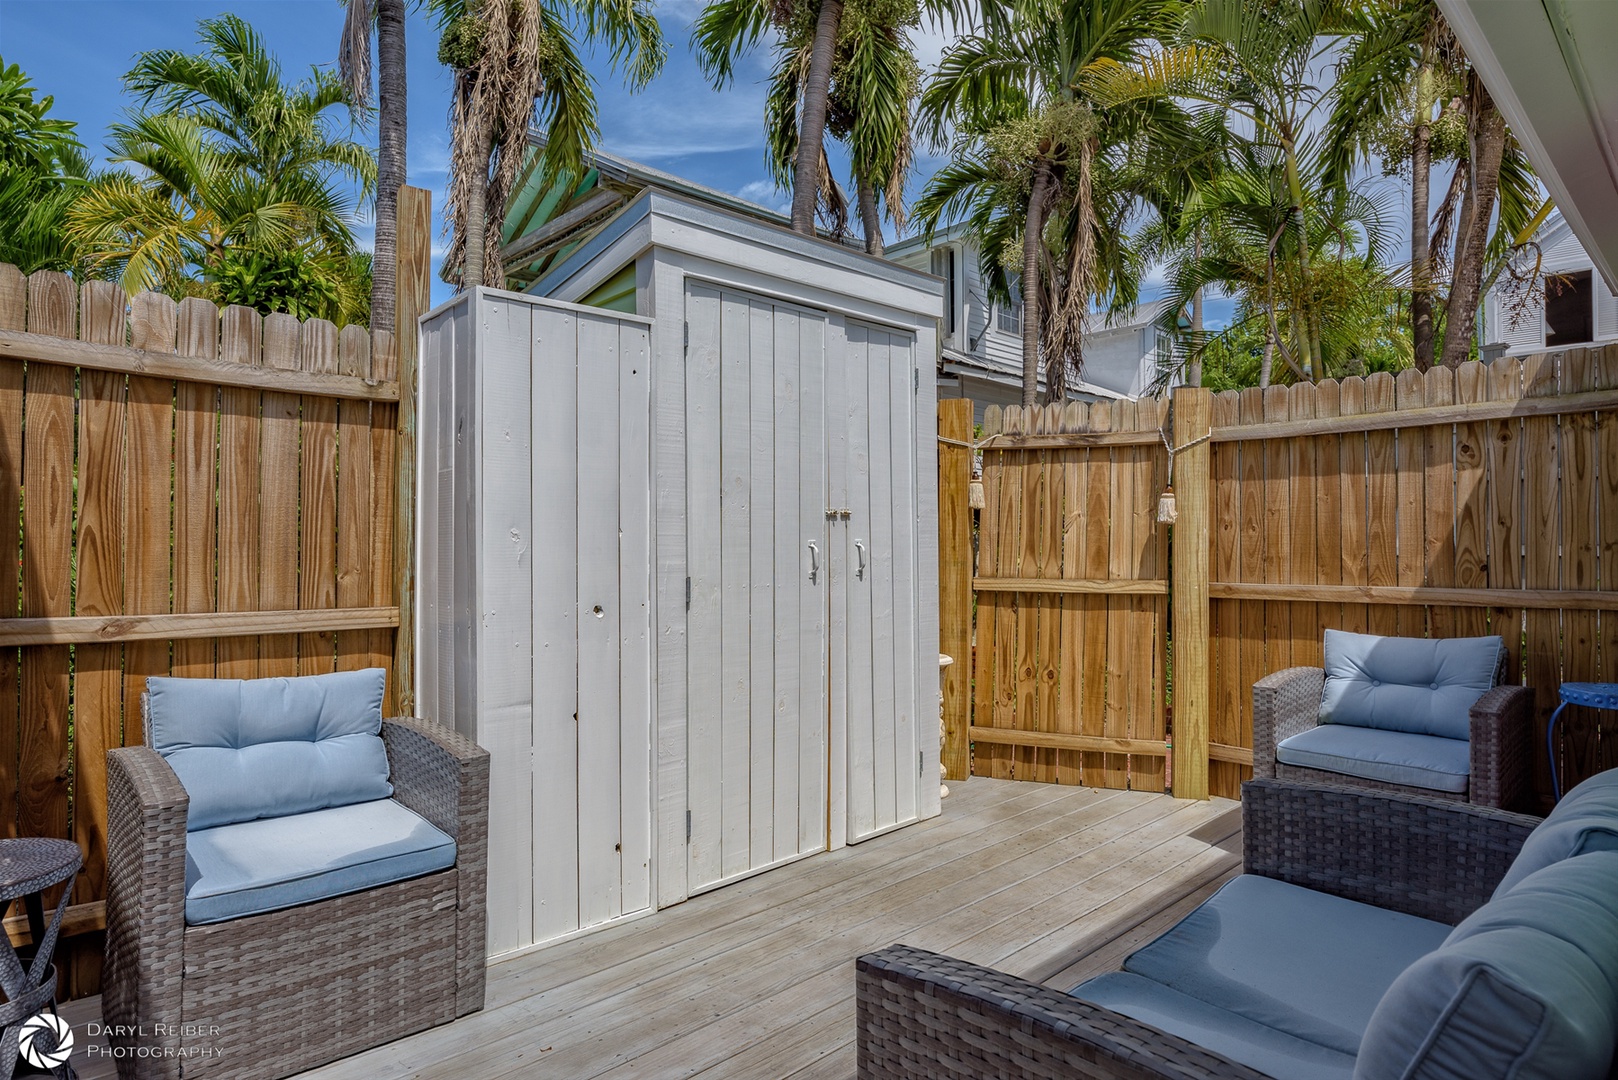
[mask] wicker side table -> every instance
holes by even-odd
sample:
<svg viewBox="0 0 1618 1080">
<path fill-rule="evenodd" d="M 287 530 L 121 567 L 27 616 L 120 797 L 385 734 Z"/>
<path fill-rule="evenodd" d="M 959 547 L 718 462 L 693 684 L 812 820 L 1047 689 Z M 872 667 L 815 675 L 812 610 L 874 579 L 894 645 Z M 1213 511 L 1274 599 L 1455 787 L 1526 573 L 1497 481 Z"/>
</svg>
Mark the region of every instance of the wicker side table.
<svg viewBox="0 0 1618 1080">
<path fill-rule="evenodd" d="M 0 1080 L 13 1077 L 22 1043 L 26 1040 L 30 1063 L 50 1070 L 52 1074 L 66 1079 L 75 1076 L 64 1051 L 71 1049 L 71 1032 L 54 1016 L 57 974 L 52 957 L 72 888 L 65 888 L 47 926 L 44 917 L 41 893 L 52 886 L 71 880 L 83 863 L 79 849 L 72 841 L 41 838 L 0 839 L 0 914 L 14 899 L 24 899 L 33 944 L 27 968 L 7 935 L 0 934 L 0 986 L 7 999 L 0 1007 L 0 1024 L 5 1032 L 0 1039 Z"/>
<path fill-rule="evenodd" d="M 1556 764 L 1554 734 L 1561 715 L 1568 705 L 1580 705 L 1602 710 L 1618 710 L 1618 684 L 1572 682 L 1561 684 L 1559 688 L 1560 703 L 1552 715 L 1547 726 L 1546 740 L 1554 797 L 1558 802 L 1562 795 Z"/>
</svg>

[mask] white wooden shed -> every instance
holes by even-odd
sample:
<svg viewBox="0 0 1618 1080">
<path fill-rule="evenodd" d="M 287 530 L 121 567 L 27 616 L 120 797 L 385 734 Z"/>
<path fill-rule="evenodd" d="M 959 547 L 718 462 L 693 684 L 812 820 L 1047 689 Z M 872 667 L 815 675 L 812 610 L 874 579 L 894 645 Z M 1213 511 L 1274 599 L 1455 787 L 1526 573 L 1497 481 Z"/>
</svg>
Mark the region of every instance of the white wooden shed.
<svg viewBox="0 0 1618 1080">
<path fill-rule="evenodd" d="M 809 855 L 869 838 L 939 812 L 935 380 L 942 283 L 928 275 L 661 192 L 647 190 L 534 288 L 540 296 L 477 289 L 422 319 L 418 706 L 492 750 L 488 949 L 495 956 L 680 902 L 689 896 Z"/>
</svg>

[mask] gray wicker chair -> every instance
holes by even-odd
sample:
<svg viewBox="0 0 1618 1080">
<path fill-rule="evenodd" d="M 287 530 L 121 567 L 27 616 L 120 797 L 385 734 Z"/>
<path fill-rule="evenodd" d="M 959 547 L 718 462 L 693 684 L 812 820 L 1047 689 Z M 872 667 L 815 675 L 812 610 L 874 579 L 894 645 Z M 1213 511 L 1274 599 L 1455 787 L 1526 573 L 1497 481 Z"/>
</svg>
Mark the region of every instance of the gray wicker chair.
<svg viewBox="0 0 1618 1080">
<path fill-rule="evenodd" d="M 1080 1077 L 1263 1080 L 1261 1073 L 1180 1038 L 1052 988 L 926 950 L 898 945 L 859 958 L 857 965 L 858 1076 L 863 1080 L 930 1080 L 937 1077 L 1050 1079 Z M 1244 871 L 1445 923 L 1456 923 L 1486 902 L 1539 819 L 1440 800 L 1353 789 L 1257 780 L 1243 786 Z"/>
<path fill-rule="evenodd" d="M 381 722 L 395 799 L 456 840 L 456 864 L 447 870 L 295 907 L 192 927 L 185 920 L 187 793 L 165 759 L 147 747 L 119 748 L 108 753 L 108 886 L 102 1010 L 122 1078 L 239 1077 L 261 1080 L 286 1076 L 479 1010 L 484 1003 L 488 789 L 488 753 L 452 730 L 409 717 Z"/>
<path fill-rule="evenodd" d="M 1470 708 L 1470 770 L 1466 791 L 1449 793 L 1279 762 L 1275 748 L 1284 740 L 1318 726 L 1325 673 L 1321 667 L 1294 667 L 1275 672 L 1253 684 L 1253 777 L 1350 786 L 1420 795 L 1506 809 L 1524 810 L 1531 793 L 1533 690 L 1519 685 L 1497 685 L 1483 694 Z"/>
</svg>

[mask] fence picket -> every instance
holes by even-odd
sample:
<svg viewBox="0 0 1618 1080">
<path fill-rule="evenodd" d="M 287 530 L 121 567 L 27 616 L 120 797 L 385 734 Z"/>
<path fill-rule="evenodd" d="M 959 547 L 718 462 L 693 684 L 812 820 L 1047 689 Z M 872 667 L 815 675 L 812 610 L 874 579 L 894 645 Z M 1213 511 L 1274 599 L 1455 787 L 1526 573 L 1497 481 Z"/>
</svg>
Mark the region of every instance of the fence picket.
<svg viewBox="0 0 1618 1080">
<path fill-rule="evenodd" d="M 1618 409 L 1600 412 L 1597 417 L 1596 490 L 1598 502 L 1596 526 L 1598 534 L 1597 559 L 1598 588 L 1604 591 L 1618 591 Z M 1618 682 L 1618 597 L 1612 608 L 1598 613 L 1601 682 Z M 1596 363 L 1596 382 L 1601 389 L 1618 388 L 1618 345 L 1608 345 L 1599 351 Z M 1599 769 L 1618 767 L 1618 733 L 1603 731 L 1601 735 Z"/>
<path fill-rule="evenodd" d="M 1055 730 L 1065 734 L 1081 734 L 1082 683 L 1085 675 L 1080 596 L 1069 594 L 1060 597 L 1059 665 Z M 1085 449 L 1073 448 L 1058 452 L 1060 467 L 1060 576 L 1064 579 L 1080 579 L 1083 575 L 1085 527 L 1086 473 L 1083 463 Z M 1057 752 L 1056 782 L 1075 786 L 1082 781 L 1088 755 L 1070 749 Z M 1068 402 L 1062 412 L 1058 429 L 1066 434 L 1084 430 L 1090 407 L 1083 402 Z"/>
<path fill-rule="evenodd" d="M 295 609 L 299 600 L 297 560 L 287 555 L 299 550 L 300 535 L 298 510 L 299 484 L 300 397 L 294 394 L 266 392 L 262 394 L 259 473 L 260 530 L 256 542 L 259 548 L 259 601 L 266 609 Z M 279 313 L 265 316 L 263 332 L 263 366 L 292 371 L 300 369 L 300 323 L 295 317 Z M 294 635 L 267 635 L 260 639 L 259 676 L 266 677 L 298 675 L 298 638 Z"/>
<path fill-rule="evenodd" d="M 126 378 L 109 373 L 85 371 L 82 375 L 78 443 L 79 505 L 75 615 L 116 615 L 124 611 L 122 531 L 126 478 L 123 468 Z M 76 887 L 76 901 L 82 903 L 105 894 L 107 801 L 105 758 L 107 750 L 122 745 L 123 693 L 123 645 L 111 643 L 79 645 L 74 651 L 74 783 L 73 834 L 85 857 Z M 126 332 L 125 296 L 113 282 L 90 281 L 82 288 L 79 339 L 98 343 L 123 345 Z M 100 960 L 86 951 L 74 956 L 71 973 L 75 988 L 94 992 Z"/>
<path fill-rule="evenodd" d="M 1367 565 L 1370 585 L 1395 585 L 1399 579 L 1397 558 L 1399 495 L 1397 432 L 1392 429 L 1367 433 L 1368 516 Z M 1365 413 L 1395 411 L 1397 403 L 1396 380 L 1384 371 L 1366 376 Z M 1394 608 L 1383 605 L 1371 607 L 1368 613 L 1368 626 L 1371 633 L 1387 636 L 1398 635 L 1400 623 L 1399 612 Z"/>
<path fill-rule="evenodd" d="M 990 727 L 995 724 L 996 680 L 1005 677 L 996 667 L 1001 606 L 1009 598 L 1004 594 L 978 594 L 973 652 L 974 664 L 972 722 Z M 985 508 L 980 517 L 976 575 L 988 577 L 996 576 L 999 571 L 999 534 L 1002 517 L 1000 499 L 1005 454 L 984 455 L 983 474 Z M 993 759 L 1003 748 L 985 744 L 970 748 L 971 770 L 976 775 L 993 775 Z M 984 438 L 1001 433 L 1003 410 L 998 406 L 989 406 L 985 411 L 982 427 Z"/>
<path fill-rule="evenodd" d="M 1561 458 L 1561 588 L 1572 590 L 1590 590 L 1596 587 L 1597 448 L 1596 415 L 1589 412 L 1560 417 Z M 1561 676 L 1564 680 L 1590 682 L 1599 679 L 1597 612 L 1587 610 L 1563 610 L 1561 632 L 1562 655 Z M 1558 729 L 1563 741 L 1563 775 L 1590 775 L 1599 769 L 1599 712 L 1581 707 L 1564 712 L 1565 727 Z M 1563 354 L 1558 383 L 1559 392 L 1565 394 L 1597 389 L 1596 354 L 1588 349 L 1576 349 Z"/>
<path fill-rule="evenodd" d="M 22 569 L 20 556 L 22 537 L 21 525 L 24 392 L 24 363 L 0 358 L 0 575 L 0 618 L 16 617 L 21 613 L 18 600 Z M 0 837 L 16 836 L 19 785 L 20 693 L 20 649 L 0 649 Z M 15 266 L 0 263 L 0 329 L 21 330 L 25 329 L 27 280 Z"/>
<path fill-rule="evenodd" d="M 1082 597 L 1081 630 L 1087 671 L 1081 686 L 1080 732 L 1085 735 L 1102 736 L 1107 732 L 1106 719 L 1108 684 L 1111 674 L 1108 654 L 1110 598 L 1103 596 Z M 1083 571 L 1079 577 L 1101 581 L 1109 577 L 1112 506 L 1111 481 L 1111 449 L 1092 446 L 1084 451 L 1085 488 L 1087 499 L 1084 509 Z M 1081 760 L 1085 783 L 1097 786 L 1121 786 L 1120 760 L 1111 755 L 1084 753 Z M 1112 430 L 1112 407 L 1098 402 L 1089 408 L 1088 431 L 1103 432 Z"/>
<path fill-rule="evenodd" d="M 334 398 L 305 395 L 301 402 L 300 487 L 300 549 L 297 606 L 303 609 L 327 609 L 337 607 L 337 540 L 338 508 L 337 473 L 338 403 Z M 300 368 L 305 371 L 336 373 L 340 370 L 338 329 L 327 320 L 309 320 L 301 326 Z M 319 674 L 334 670 L 336 649 L 334 632 L 301 634 L 298 645 L 300 675 Z"/>
<path fill-rule="evenodd" d="M 1396 519 L 1393 527 L 1395 584 L 1419 585 L 1423 579 L 1425 559 L 1425 525 L 1426 438 L 1423 430 L 1394 431 L 1395 443 L 1394 488 L 1396 492 Z M 1426 404 L 1424 375 L 1412 367 L 1399 373 L 1394 384 L 1395 410 L 1419 408 Z M 1400 606 L 1393 609 L 1397 633 L 1401 636 L 1418 638 L 1427 637 L 1426 608 L 1418 606 Z"/>
<path fill-rule="evenodd" d="M 1262 581 L 1283 582 L 1291 567 L 1291 543 L 1294 531 L 1292 518 L 1290 460 L 1286 440 L 1265 440 L 1261 448 L 1263 476 Z M 1291 602 L 1272 602 L 1263 605 L 1264 674 L 1292 666 Z M 1265 423 L 1278 423 L 1290 420 L 1291 392 L 1290 387 L 1272 386 L 1263 391 L 1261 406 Z"/>
<path fill-rule="evenodd" d="M 1421 431 L 1412 432 L 1412 437 L 1422 439 L 1425 469 L 1422 484 L 1423 519 L 1422 524 L 1423 550 L 1421 560 L 1422 584 L 1453 588 L 1455 577 L 1455 530 L 1457 515 L 1455 496 L 1455 426 L 1437 425 Z M 1455 371 L 1439 365 L 1426 373 L 1424 391 L 1426 405 L 1443 406 L 1455 403 L 1456 384 Z M 1433 637 L 1455 637 L 1461 609 L 1433 605 L 1427 613 L 1429 631 Z"/>
<path fill-rule="evenodd" d="M 22 603 L 24 616 L 53 616 L 70 614 L 73 479 L 72 474 L 75 399 L 73 370 L 51 365 L 29 365 L 25 388 L 26 448 L 23 457 L 24 482 Z M 23 649 L 19 819 L 19 834 L 26 836 L 69 837 L 68 759 L 69 701 L 69 647 L 52 645 Z M 41 271 L 29 277 L 27 323 L 30 332 L 70 338 L 75 336 L 77 304 L 73 283 L 65 274 Z M 51 905 L 60 894 L 58 888 L 46 900 Z"/>
<path fill-rule="evenodd" d="M 1523 420 L 1523 442 L 1525 449 L 1523 477 L 1525 523 L 1524 546 L 1524 585 L 1529 588 L 1561 588 L 1559 555 L 1562 521 L 1558 473 L 1565 461 L 1561 426 L 1557 416 L 1536 416 Z M 1528 684 L 1535 692 L 1535 785 L 1542 799 L 1551 791 L 1545 736 L 1549 716 L 1556 706 L 1561 657 L 1561 612 L 1534 608 L 1526 613 L 1526 667 Z M 1524 398 L 1554 396 L 1558 386 L 1559 354 L 1549 353 L 1529 357 L 1523 364 Z M 1567 775 L 1565 760 L 1558 763 L 1563 775 Z"/>
<path fill-rule="evenodd" d="M 259 550 L 260 537 L 259 474 L 262 394 L 254 390 L 222 387 L 219 441 L 219 468 L 218 609 L 223 612 L 251 611 L 260 609 Z M 236 363 L 261 366 L 263 317 L 249 307 L 233 306 L 223 311 L 220 359 Z M 217 673 L 222 678 L 253 678 L 259 675 L 260 641 L 255 637 L 236 637 L 218 642 Z"/>
<path fill-rule="evenodd" d="M 217 554 L 218 422 L 220 389 L 211 385 L 181 381 L 175 385 L 175 486 L 173 607 L 178 614 L 216 611 L 215 579 Z M 180 303 L 177 345 L 181 355 L 216 359 L 219 354 L 220 312 L 214 304 L 194 296 Z M 213 677 L 216 673 L 216 641 L 204 638 L 174 641 L 172 674 L 183 677 Z"/>
<path fill-rule="evenodd" d="M 1212 639 L 1210 643 L 1210 742 L 1225 745 L 1242 745 L 1244 726 L 1250 743 L 1251 724 L 1242 721 L 1250 711 L 1250 691 L 1241 691 L 1241 610 L 1239 601 L 1212 599 L 1210 617 Z M 1240 581 L 1240 465 L 1243 443 L 1214 444 L 1211 448 L 1212 510 L 1215 518 L 1210 524 L 1210 571 L 1213 581 Z M 1227 798 L 1238 794 L 1243 772 L 1238 764 L 1222 761 L 1209 761 L 1209 792 Z M 1213 397 L 1211 423 L 1214 428 L 1234 426 L 1240 422 L 1240 394 L 1229 390 Z"/>
</svg>

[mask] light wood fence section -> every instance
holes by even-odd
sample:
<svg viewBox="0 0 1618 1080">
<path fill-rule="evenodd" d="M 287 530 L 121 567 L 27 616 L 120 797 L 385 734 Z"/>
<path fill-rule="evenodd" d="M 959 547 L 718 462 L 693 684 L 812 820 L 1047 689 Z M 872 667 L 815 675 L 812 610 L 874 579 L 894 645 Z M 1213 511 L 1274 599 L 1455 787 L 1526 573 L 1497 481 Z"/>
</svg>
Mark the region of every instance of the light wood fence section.
<svg viewBox="0 0 1618 1080">
<path fill-rule="evenodd" d="M 1510 652 L 1512 677 L 1536 689 L 1535 786 L 1543 807 L 1551 796 L 1544 730 L 1562 681 L 1618 681 L 1618 586 L 1618 348 L 1572 350 L 1437 370 L 1218 395 L 1214 398 L 1212 609 L 1212 741 L 1251 746 L 1251 684 L 1264 673 L 1294 664 L 1320 664 L 1324 628 L 1436 637 L 1501 634 Z M 1568 784 L 1618 762 L 1618 717 L 1570 708 L 1557 739 L 1558 768 Z M 1235 796 L 1248 770 L 1238 763 L 1216 760 L 1210 765 L 1213 794 Z"/>
<path fill-rule="evenodd" d="M 1535 792 L 1542 811 L 1551 798 L 1546 729 L 1562 681 L 1618 682 L 1618 346 L 1436 369 L 1217 394 L 1176 390 L 1174 572 L 1170 582 L 1167 528 L 1155 522 L 1156 499 L 1165 484 L 1164 402 L 987 411 L 983 446 L 985 505 L 979 521 L 971 735 L 976 774 L 1161 791 L 1166 639 L 1175 641 L 1172 688 L 1176 793 L 1197 797 L 1205 764 L 1208 793 L 1235 798 L 1252 765 L 1252 685 L 1269 672 L 1296 665 L 1320 665 L 1325 628 L 1424 638 L 1501 634 L 1510 653 L 1510 678 L 1535 688 Z M 1570 707 L 1553 748 L 1564 788 L 1618 762 L 1618 715 Z M 1205 429 L 1210 441 L 1187 450 Z"/>
<path fill-rule="evenodd" d="M 1168 605 L 1166 528 L 1155 521 L 1157 499 L 1166 481 L 1167 457 L 1161 435 L 1166 404 L 1149 400 L 1091 405 L 1076 403 L 1031 409 L 989 407 L 984 422 L 983 478 L 985 505 L 979 520 L 973 714 L 970 730 L 976 775 L 1163 792 L 1165 785 L 1165 653 Z"/>
<path fill-rule="evenodd" d="M 0 266 L 0 575 L 0 834 L 74 838 L 85 851 L 85 867 L 74 886 L 75 926 L 96 926 L 105 884 L 106 750 L 143 741 L 139 697 L 149 675 L 255 677 L 391 666 L 398 615 L 394 600 L 395 430 L 400 392 L 393 335 L 310 321 L 152 294 L 127 298 L 117 286 Z M 96 991 L 101 945 L 94 933 L 72 938 L 60 950 L 66 997 Z"/>
</svg>

